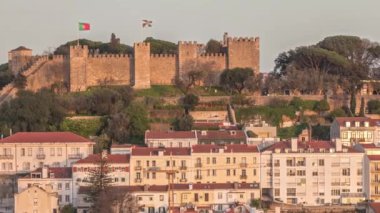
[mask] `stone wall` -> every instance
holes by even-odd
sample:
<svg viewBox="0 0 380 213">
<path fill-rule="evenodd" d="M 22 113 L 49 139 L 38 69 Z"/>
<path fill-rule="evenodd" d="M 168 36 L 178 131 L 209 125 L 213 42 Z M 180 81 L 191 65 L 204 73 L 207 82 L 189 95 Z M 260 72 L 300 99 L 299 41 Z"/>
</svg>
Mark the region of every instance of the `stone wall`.
<svg viewBox="0 0 380 213">
<path fill-rule="evenodd" d="M 176 55 L 168 54 L 154 54 L 150 55 L 150 84 L 155 85 L 171 85 L 175 84 L 175 82 L 177 74 L 177 68 L 178 66 L 177 61 L 177 57 Z"/>
<path fill-rule="evenodd" d="M 134 46 L 134 77 L 133 84 L 134 88 L 139 89 L 151 88 L 150 87 L 150 83 L 151 79 L 150 72 L 150 44 L 148 43 L 135 43 Z"/>
<path fill-rule="evenodd" d="M 89 56 L 87 60 L 86 80 L 86 87 L 94 86 L 99 85 L 130 85 L 131 80 L 132 56 L 126 55 L 95 55 L 93 56 Z"/>
<path fill-rule="evenodd" d="M 239 67 L 245 68 L 249 68 L 253 69 L 256 74 L 260 72 L 260 61 L 259 38 L 228 38 L 227 42 L 228 56 L 228 69 Z"/>
</svg>

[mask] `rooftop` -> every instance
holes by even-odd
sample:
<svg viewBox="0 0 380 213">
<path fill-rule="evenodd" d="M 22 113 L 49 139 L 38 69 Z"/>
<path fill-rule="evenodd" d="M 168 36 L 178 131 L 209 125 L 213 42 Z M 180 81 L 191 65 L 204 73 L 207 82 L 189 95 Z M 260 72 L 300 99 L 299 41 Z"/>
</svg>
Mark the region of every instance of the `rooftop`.
<svg viewBox="0 0 380 213">
<path fill-rule="evenodd" d="M 380 155 L 367 155 L 368 159 L 371 161 L 380 161 Z"/>
<path fill-rule="evenodd" d="M 380 212 L 380 203 L 378 202 L 371 202 L 370 204 L 369 202 L 369 207 L 375 211 L 373 212 Z"/>
<path fill-rule="evenodd" d="M 245 144 L 233 144 L 223 145 L 205 144 L 198 144 L 200 145 L 195 145 L 191 148 L 193 148 L 193 153 L 212 153 L 219 152 L 219 149 L 223 149 L 225 153 L 241 153 L 254 152 L 258 152 L 258 150 L 256 146 L 252 146 Z"/>
<path fill-rule="evenodd" d="M 178 148 L 180 147 L 172 148 L 160 148 L 142 147 L 136 147 L 132 148 L 132 156 L 158 156 L 161 151 L 163 155 L 167 156 L 174 155 L 172 156 L 181 155 L 190 155 L 191 153 L 191 149 L 189 148 Z"/>
<path fill-rule="evenodd" d="M 72 168 L 70 167 L 50 167 L 49 166 L 48 171 L 49 178 L 59 179 L 72 178 Z M 31 178 L 31 173 L 42 173 L 42 168 L 39 168 L 34 171 L 28 174 L 25 178 Z M 54 175 L 54 177 L 53 177 L 49 175 L 53 173 Z"/>
<path fill-rule="evenodd" d="M 7 137 L 0 140 L 0 143 L 83 143 L 81 142 L 88 143 L 93 143 L 92 141 L 83 137 L 70 132 L 19 132 L 8 137 Z"/>
<path fill-rule="evenodd" d="M 201 131 L 197 131 L 197 137 L 201 140 L 229 140 L 233 139 L 244 140 L 245 142 L 246 137 L 244 131 L 238 130 L 203 130 Z"/>
<path fill-rule="evenodd" d="M 11 50 L 11 52 L 16 51 L 21 51 L 26 50 L 31 51 L 31 49 L 27 48 L 24 46 L 19 46 L 18 48 Z"/>
<path fill-rule="evenodd" d="M 360 122 L 361 126 L 364 126 L 364 122 L 371 122 L 371 119 L 366 117 L 336 117 L 336 120 L 340 126 L 344 126 L 344 127 L 346 126 L 346 122 L 350 122 L 351 123 L 351 127 L 355 127 L 355 122 Z"/>
<path fill-rule="evenodd" d="M 107 154 L 107 158 L 106 156 L 107 162 L 109 164 L 121 164 L 126 163 L 124 164 L 129 164 L 130 160 L 130 155 L 124 154 Z M 101 154 L 92 154 L 87 157 L 76 162 L 75 165 L 78 164 L 94 164 L 99 162 L 101 158 Z"/>
<path fill-rule="evenodd" d="M 147 131 L 144 138 L 149 139 L 185 139 L 183 138 L 190 139 L 196 138 L 196 135 L 194 131 Z"/>
<path fill-rule="evenodd" d="M 322 153 L 326 152 L 326 153 L 330 152 L 330 149 L 336 149 L 335 144 L 329 141 L 314 141 L 306 142 L 298 141 L 297 148 L 299 150 L 308 150 L 308 152 L 317 153 Z M 287 148 L 288 152 L 292 152 L 291 149 L 291 141 L 283 141 L 274 144 L 263 150 L 266 151 L 271 151 L 280 150 L 281 153 L 286 153 Z M 346 149 L 348 153 L 357 153 L 360 152 L 351 147 L 348 147 L 342 146 L 342 150 Z"/>
</svg>

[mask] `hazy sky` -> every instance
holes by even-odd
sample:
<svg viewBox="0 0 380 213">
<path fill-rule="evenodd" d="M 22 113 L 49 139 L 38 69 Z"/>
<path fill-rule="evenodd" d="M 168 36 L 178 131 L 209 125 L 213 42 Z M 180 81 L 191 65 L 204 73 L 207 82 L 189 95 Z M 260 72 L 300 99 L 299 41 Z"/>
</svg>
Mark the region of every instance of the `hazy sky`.
<svg viewBox="0 0 380 213">
<path fill-rule="evenodd" d="M 78 21 L 85 21 L 91 23 L 92 31 L 80 33 L 80 37 L 88 38 L 93 40 L 108 41 L 112 32 L 116 33 L 123 43 L 131 44 L 135 41 L 139 41 L 148 36 L 175 42 L 179 40 L 195 40 L 201 42 L 207 42 L 210 37 L 221 41 L 224 31 L 231 35 L 247 37 L 260 36 L 261 42 L 261 71 L 270 71 L 273 67 L 273 61 L 280 52 L 302 45 L 312 44 L 329 35 L 344 34 L 356 35 L 368 38 L 375 41 L 380 41 L 380 0 L 134 0 L 0 0 L 0 63 L 7 62 L 7 51 L 22 45 L 31 48 L 37 54 L 56 47 L 61 44 L 78 37 Z M 152 29 L 143 31 L 141 27 L 141 19 L 150 19 L 154 21 Z"/>
</svg>

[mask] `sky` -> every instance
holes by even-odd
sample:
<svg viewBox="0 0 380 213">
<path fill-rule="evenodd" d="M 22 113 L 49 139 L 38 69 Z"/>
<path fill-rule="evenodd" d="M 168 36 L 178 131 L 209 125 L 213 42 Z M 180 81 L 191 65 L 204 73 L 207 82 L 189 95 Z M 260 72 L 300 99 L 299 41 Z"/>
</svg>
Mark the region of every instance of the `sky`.
<svg viewBox="0 0 380 213">
<path fill-rule="evenodd" d="M 174 42 L 181 41 L 197 41 L 205 44 L 210 38 L 221 40 L 224 32 L 228 32 L 230 36 L 253 37 L 260 36 L 261 58 L 261 72 L 271 71 L 274 66 L 274 60 L 278 54 L 301 45 L 312 45 L 328 36 L 337 35 L 354 35 L 380 42 L 380 0 L 0 0 L 0 64 L 8 62 L 7 55 L 8 51 L 22 45 L 32 49 L 34 54 L 41 54 L 45 51 L 51 51 L 61 44 L 79 37 L 99 41 L 108 42 L 113 32 L 122 42 L 131 45 L 137 41 L 141 41 L 148 36 Z M 90 22 L 92 30 L 88 32 L 78 32 L 78 22 Z M 148 29 L 141 27 L 142 19 L 148 19 L 153 21 L 153 27 Z"/>
</svg>

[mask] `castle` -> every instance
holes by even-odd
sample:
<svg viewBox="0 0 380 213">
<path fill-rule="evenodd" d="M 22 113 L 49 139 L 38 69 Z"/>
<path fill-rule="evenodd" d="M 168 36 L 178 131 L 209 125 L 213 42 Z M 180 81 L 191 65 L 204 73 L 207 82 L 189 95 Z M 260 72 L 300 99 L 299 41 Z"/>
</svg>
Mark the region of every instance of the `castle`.
<svg viewBox="0 0 380 213">
<path fill-rule="evenodd" d="M 130 85 L 137 89 L 150 88 L 151 85 L 174 85 L 176 78 L 181 78 L 184 74 L 183 65 L 189 61 L 194 61 L 198 63 L 212 62 L 212 71 L 221 72 L 225 69 L 240 67 L 251 68 L 255 73 L 259 73 L 260 69 L 259 63 L 260 55 L 259 38 L 241 38 L 229 37 L 226 32 L 221 43 L 224 49 L 223 53 L 208 54 L 204 52 L 205 46 L 196 42 L 178 42 L 178 54 L 151 54 L 150 48 L 150 44 L 142 42 L 133 44 L 133 55 L 103 54 L 92 54 L 87 46 L 70 46 L 70 53 L 68 57 L 63 55 L 45 56 L 33 56 L 31 50 L 24 47 L 20 47 L 9 52 L 9 64 L 11 71 L 15 74 L 20 73 L 26 77 L 27 81 L 26 89 L 36 91 L 44 87 L 50 87 L 54 84 L 62 84 L 67 85 L 67 89 L 72 92 L 79 91 L 83 91 L 90 87 L 104 84 L 115 85 Z"/>
</svg>

